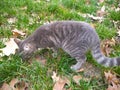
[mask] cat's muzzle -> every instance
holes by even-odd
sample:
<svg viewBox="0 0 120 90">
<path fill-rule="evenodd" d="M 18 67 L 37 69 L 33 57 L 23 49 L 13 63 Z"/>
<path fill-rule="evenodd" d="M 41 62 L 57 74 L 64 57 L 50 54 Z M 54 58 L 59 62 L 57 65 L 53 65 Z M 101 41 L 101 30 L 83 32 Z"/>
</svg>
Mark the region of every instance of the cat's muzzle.
<svg viewBox="0 0 120 90">
<path fill-rule="evenodd" d="M 20 52 L 19 55 L 22 59 L 22 60 L 26 61 L 30 59 L 32 57 L 32 53 Z"/>
</svg>

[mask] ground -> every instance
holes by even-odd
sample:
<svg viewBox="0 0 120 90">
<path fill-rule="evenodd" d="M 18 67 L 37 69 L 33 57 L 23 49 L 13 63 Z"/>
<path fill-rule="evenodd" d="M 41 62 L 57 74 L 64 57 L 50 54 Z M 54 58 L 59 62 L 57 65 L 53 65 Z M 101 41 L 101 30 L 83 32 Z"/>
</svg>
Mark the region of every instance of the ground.
<svg viewBox="0 0 120 90">
<path fill-rule="evenodd" d="M 120 47 L 119 43 L 120 27 L 119 28 L 120 22 L 120 1 L 118 0 L 0 0 L 0 48 L 1 48 L 5 47 L 4 40 L 4 38 L 8 39 L 13 37 L 17 37 L 18 38 L 23 39 L 32 33 L 39 27 L 43 24 L 49 23 L 54 21 L 63 20 L 67 20 L 84 21 L 90 23 L 96 30 L 96 31 L 101 39 L 101 42 L 105 41 L 102 45 L 103 53 L 104 53 L 110 57 L 120 56 Z M 110 70 L 113 72 L 117 73 L 118 76 L 120 76 L 120 70 L 119 72 L 120 67 L 106 68 L 96 63 L 89 52 L 88 51 L 87 58 L 87 62 L 84 66 L 84 70 L 79 72 L 72 71 L 70 68 L 71 65 L 75 63 L 75 60 L 69 56 L 69 55 L 64 52 L 60 50 L 60 51 L 57 57 L 55 58 L 51 56 L 51 50 L 42 50 L 44 51 L 38 53 L 43 56 L 44 56 L 46 61 L 44 66 L 41 62 L 36 61 L 36 58 L 32 57 L 32 62 L 23 62 L 21 58 L 17 55 L 15 54 L 7 56 L 4 56 L 0 57 L 0 86 L 2 86 L 4 82 L 8 83 L 14 78 L 16 78 L 22 81 L 29 83 L 29 87 L 33 90 L 52 90 L 54 86 L 54 83 L 51 77 L 54 70 L 54 72 L 55 72 L 60 76 L 69 78 L 70 84 L 65 86 L 66 90 L 106 90 L 107 86 L 107 85 L 104 78 L 104 72 Z M 88 78 L 88 81 L 84 80 L 85 79 L 80 80 L 79 85 L 75 83 L 72 77 L 75 75 L 82 75 L 83 78 Z M 25 33 L 25 35 L 20 35 L 14 36 L 12 30 L 17 30 L 21 31 Z M 108 42 L 107 44 L 105 43 Z"/>
</svg>

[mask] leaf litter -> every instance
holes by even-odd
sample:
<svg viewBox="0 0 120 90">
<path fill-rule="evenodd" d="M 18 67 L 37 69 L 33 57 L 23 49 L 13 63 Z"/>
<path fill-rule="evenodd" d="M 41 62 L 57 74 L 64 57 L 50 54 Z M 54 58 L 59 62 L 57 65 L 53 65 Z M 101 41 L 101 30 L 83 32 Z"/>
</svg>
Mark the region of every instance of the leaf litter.
<svg viewBox="0 0 120 90">
<path fill-rule="evenodd" d="M 29 84 L 23 81 L 19 81 L 17 78 L 14 78 L 10 81 L 10 83 L 8 84 L 7 83 L 3 83 L 2 87 L 0 88 L 0 90 L 32 90 L 29 88 Z M 29 89 L 28 88 L 29 88 Z"/>
<path fill-rule="evenodd" d="M 57 73 L 53 72 L 53 74 L 52 78 L 54 83 L 53 90 L 65 90 L 64 86 L 67 84 L 70 85 L 70 81 L 67 79 L 68 80 L 64 79 L 62 78 L 64 77 L 57 76 Z M 105 75 L 106 79 L 110 82 L 112 83 L 110 85 L 109 83 L 107 90 L 120 90 L 120 85 L 116 85 L 116 83 L 112 81 L 117 81 L 116 77 L 114 75 L 112 76 L 110 72 L 106 74 Z M 92 19 L 100 22 L 103 21 L 104 18 L 103 17 L 105 13 L 105 6 L 104 6 L 98 11 L 97 12 L 97 16 L 94 16 L 90 14 L 86 14 L 83 16 L 87 17 L 87 16 Z M 112 40 L 106 40 L 105 43 L 107 43 L 103 45 L 105 45 L 104 49 L 104 53 L 107 54 L 108 57 L 109 55 L 110 54 L 112 50 L 110 46 L 109 48 L 109 45 L 113 46 L 115 44 L 114 40 L 110 41 Z M 76 75 L 72 77 L 74 78 L 73 79 L 76 84 L 79 84 L 79 80 L 83 79 L 84 78 L 80 75 Z M 16 29 L 15 32 L 13 29 L 13 35 L 16 37 L 20 36 L 24 36 L 24 33 L 18 32 L 20 31 Z M 9 86 L 11 88 L 7 83 L 4 83 L 3 86 L 7 86 L 4 88 L 8 88 L 6 90 L 9 90 Z M 38 57 L 37 55 L 36 60 L 41 61 L 41 57 L 39 55 Z M 11 19 L 11 20 L 7 22 L 11 23 L 14 23 L 15 21 Z M 99 3 L 103 3 L 105 1 L 103 0 L 99 0 Z M 82 72 L 85 70 L 83 69 L 80 70 L 80 71 L 77 72 Z M 11 83 L 11 86 L 14 86 L 14 82 L 15 82 L 14 80 L 12 85 Z M 46 62 L 46 59 L 45 62 L 43 60 L 43 64 L 47 63 Z M 26 9 L 26 7 L 24 8 L 23 6 L 23 9 Z M 0 89 L 0 90 L 4 90 L 6 89 Z M 120 35 L 119 32 L 118 30 L 118 34 Z M 20 90 L 25 90 L 23 89 L 19 89 Z M 48 22 L 44 24 L 50 23 Z M 15 90 L 19 90 L 17 89 L 15 89 Z M 110 79 L 111 78 L 113 79 Z M 16 81 L 17 83 L 17 80 Z"/>
<path fill-rule="evenodd" d="M 8 56 L 12 54 L 15 54 L 16 50 L 19 48 L 15 41 L 14 42 L 14 38 L 21 37 L 27 35 L 25 33 L 15 28 L 15 29 L 11 31 L 13 35 L 13 37 L 8 39 L 6 38 L 4 38 L 2 39 L 5 44 L 5 47 L 1 49 L 0 48 L 1 53 L 0 51 L 0 56 L 4 56 L 4 55 Z"/>
<path fill-rule="evenodd" d="M 107 90 L 120 90 L 120 78 L 117 77 L 115 73 L 113 73 L 110 71 L 106 72 L 104 72 L 105 78 L 108 85 L 108 86 Z"/>
<path fill-rule="evenodd" d="M 16 50 L 17 48 L 18 50 L 18 45 L 15 43 L 14 38 L 10 38 L 7 42 L 5 42 L 6 47 L 5 47 L 1 49 L 0 50 L 1 51 L 3 52 L 1 54 L 0 52 L 0 56 L 5 56 L 3 55 L 9 56 L 11 54 L 15 54 Z"/>
<path fill-rule="evenodd" d="M 66 84 L 69 85 L 70 85 L 70 81 L 67 79 L 69 78 L 63 77 L 58 76 L 56 72 L 53 72 L 53 75 L 51 76 L 53 80 L 54 83 L 53 90 L 67 90 L 64 88 Z"/>
<path fill-rule="evenodd" d="M 26 34 L 23 32 L 15 28 L 13 31 L 12 29 L 13 37 L 25 36 Z"/>
<path fill-rule="evenodd" d="M 110 56 L 111 52 L 115 49 L 111 48 L 116 45 L 116 41 L 113 37 L 112 39 L 106 39 L 101 42 L 101 49 L 104 54 L 104 55 L 109 56 Z"/>
</svg>

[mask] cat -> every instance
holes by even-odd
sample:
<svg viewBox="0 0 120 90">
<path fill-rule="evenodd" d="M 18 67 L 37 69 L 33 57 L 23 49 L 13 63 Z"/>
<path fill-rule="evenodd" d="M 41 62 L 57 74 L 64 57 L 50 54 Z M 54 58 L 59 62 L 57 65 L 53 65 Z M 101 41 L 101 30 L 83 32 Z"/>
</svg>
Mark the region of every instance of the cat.
<svg viewBox="0 0 120 90">
<path fill-rule="evenodd" d="M 79 70 L 86 60 L 86 55 L 85 55 L 88 50 L 90 50 L 91 51 L 94 58 L 98 63 L 108 67 L 109 66 L 119 66 L 120 64 L 120 57 L 110 58 L 107 57 L 103 55 L 100 49 L 100 41 L 99 37 L 94 28 L 89 25 L 88 23 L 79 21 L 57 21 L 55 22 L 43 25 L 34 32 L 34 33 L 24 40 L 17 39 L 14 39 L 17 44 L 18 44 L 19 48 L 18 52 L 22 57 L 24 59 L 30 58 L 34 52 L 38 50 L 38 49 L 47 48 L 47 47 L 52 48 L 56 51 L 59 49 L 57 48 L 61 48 L 66 52 L 72 57 L 76 59 L 77 63 L 76 64 L 71 66 L 71 69 L 75 70 Z"/>
</svg>

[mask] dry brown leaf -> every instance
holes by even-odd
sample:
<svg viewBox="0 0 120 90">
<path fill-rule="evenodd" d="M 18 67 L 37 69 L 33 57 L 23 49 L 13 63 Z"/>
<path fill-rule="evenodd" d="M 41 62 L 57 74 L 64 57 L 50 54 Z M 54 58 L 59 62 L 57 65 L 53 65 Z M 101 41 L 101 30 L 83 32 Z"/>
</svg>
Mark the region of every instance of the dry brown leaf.
<svg viewBox="0 0 120 90">
<path fill-rule="evenodd" d="M 15 85 L 19 80 L 15 78 L 11 80 L 9 84 L 12 89 L 15 89 L 14 85 L 15 87 Z"/>
<path fill-rule="evenodd" d="M 120 90 L 120 81 L 118 77 L 117 79 L 117 76 L 109 71 L 108 72 L 104 72 L 106 81 L 107 81 L 108 85 L 108 86 L 107 90 Z"/>
<path fill-rule="evenodd" d="M 83 72 L 84 70 L 84 68 L 82 68 L 76 71 L 77 72 Z"/>
<path fill-rule="evenodd" d="M 70 82 L 66 77 L 62 78 L 59 76 L 57 76 L 57 73 L 53 72 L 52 78 L 54 83 L 55 83 L 53 87 L 53 90 L 65 90 L 64 86 L 67 84 L 70 85 Z"/>
<path fill-rule="evenodd" d="M 2 88 L 1 86 L 0 90 L 11 90 L 11 88 L 7 83 L 3 83 Z"/>
<path fill-rule="evenodd" d="M 91 14 L 85 14 L 78 12 L 79 15 L 83 17 L 87 17 L 88 19 L 88 17 L 95 21 L 101 22 L 105 19 L 103 17 L 95 16 Z"/>
<path fill-rule="evenodd" d="M 14 84 L 15 88 L 14 90 L 28 90 L 28 85 L 29 87 L 28 83 L 27 83 L 23 81 L 20 82 L 19 80 L 16 84 L 15 82 L 15 86 Z M 29 88 L 29 90 L 30 90 L 30 89 Z"/>
<path fill-rule="evenodd" d="M 59 79 L 54 85 L 53 90 L 64 90 L 64 85 L 65 87 L 66 81 L 65 80 Z"/>
<path fill-rule="evenodd" d="M 105 6 L 101 6 L 103 7 L 101 9 L 97 11 L 97 15 L 98 17 L 102 17 L 106 14 L 105 10 Z"/>
<path fill-rule="evenodd" d="M 72 77 L 74 78 L 73 79 L 75 83 L 79 85 L 79 81 L 83 78 L 81 77 L 83 76 L 79 75 L 80 76 L 76 75 Z"/>
<path fill-rule="evenodd" d="M 105 1 L 103 0 L 99 0 L 99 3 L 103 3 Z"/>
<path fill-rule="evenodd" d="M 107 89 L 108 90 L 120 90 L 120 85 L 117 85 L 113 83 L 111 84 L 113 85 L 109 85 Z"/>
<path fill-rule="evenodd" d="M 113 47 L 116 43 L 115 39 L 113 38 L 111 39 L 107 39 L 102 41 L 101 44 L 101 49 L 104 54 L 104 55 L 109 56 L 110 54 L 113 50 L 112 45 Z"/>
<path fill-rule="evenodd" d="M 119 21 L 112 20 L 113 23 L 115 28 L 116 28 L 118 32 L 116 33 L 120 34 L 120 21 L 118 20 Z"/>
<path fill-rule="evenodd" d="M 107 80 L 108 84 L 112 83 L 119 84 L 120 82 L 120 81 L 115 74 L 112 74 L 109 70 L 108 72 L 104 72 L 106 80 Z"/>
<path fill-rule="evenodd" d="M 1 49 L 0 50 L 1 51 L 3 52 L 1 54 L 0 52 L 0 56 L 4 56 L 5 55 L 9 56 L 11 54 L 15 54 L 16 49 L 18 49 L 18 45 L 15 43 L 14 38 L 10 38 L 9 41 L 5 42 L 6 47 Z"/>
<path fill-rule="evenodd" d="M 12 30 L 13 36 L 16 37 L 21 36 L 25 36 L 25 33 L 15 28 L 16 29 Z"/>
<path fill-rule="evenodd" d="M 5 83 L 2 85 L 2 89 L 1 87 L 0 90 L 28 90 L 28 83 L 27 83 L 23 81 L 19 81 L 19 80 L 15 78 L 11 80 L 9 84 Z"/>
</svg>

